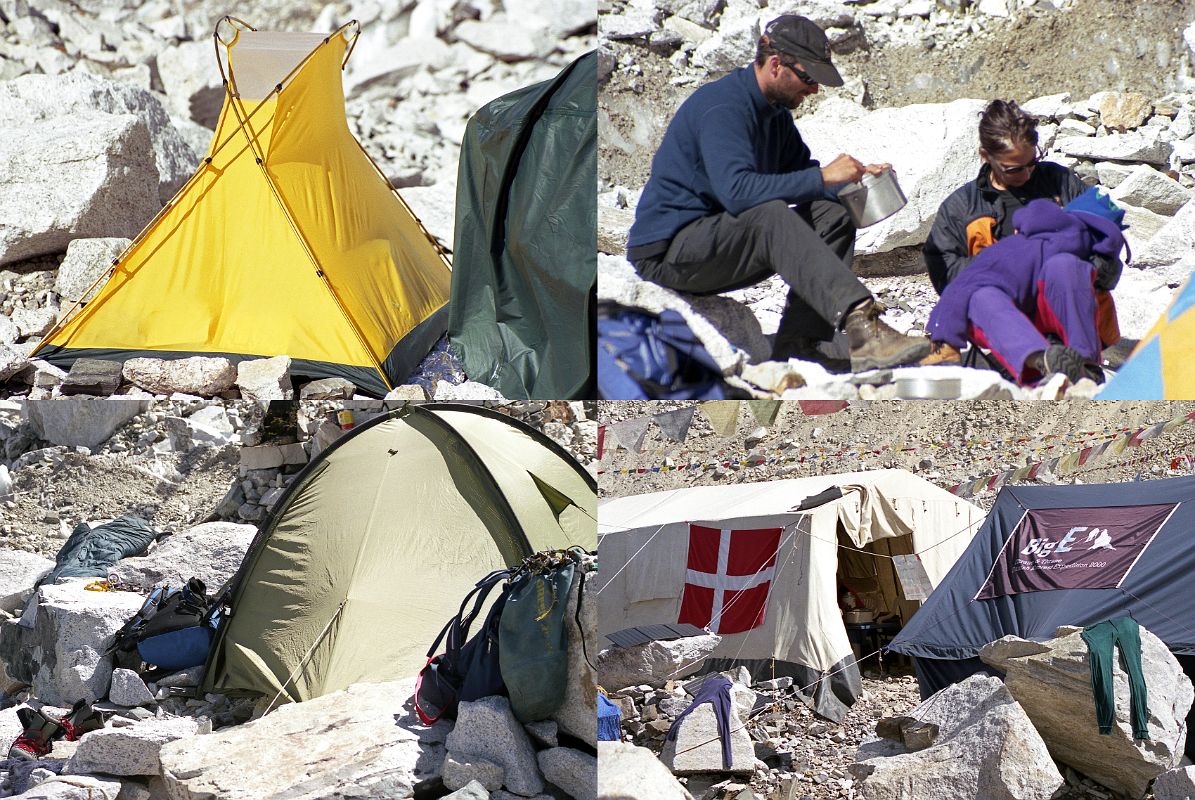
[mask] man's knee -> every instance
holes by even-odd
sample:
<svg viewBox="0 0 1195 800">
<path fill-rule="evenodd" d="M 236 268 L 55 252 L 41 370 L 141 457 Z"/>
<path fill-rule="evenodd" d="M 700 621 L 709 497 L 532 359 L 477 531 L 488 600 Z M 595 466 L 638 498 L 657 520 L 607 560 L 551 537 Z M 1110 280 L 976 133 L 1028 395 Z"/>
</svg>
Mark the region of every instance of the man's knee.
<svg viewBox="0 0 1195 800">
<path fill-rule="evenodd" d="M 784 200 L 772 200 L 750 208 L 739 215 L 738 219 L 748 224 L 765 228 L 778 224 L 784 224 L 791 223 L 797 216 Z"/>
</svg>

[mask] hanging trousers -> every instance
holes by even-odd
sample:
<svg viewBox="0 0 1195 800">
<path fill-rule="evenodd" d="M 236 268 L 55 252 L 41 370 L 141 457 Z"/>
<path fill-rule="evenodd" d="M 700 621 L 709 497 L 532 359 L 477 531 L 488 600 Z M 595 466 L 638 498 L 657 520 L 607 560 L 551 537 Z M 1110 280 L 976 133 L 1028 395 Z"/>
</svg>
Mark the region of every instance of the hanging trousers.
<svg viewBox="0 0 1195 800">
<path fill-rule="evenodd" d="M 675 740 L 682 720 L 698 706 L 708 701 L 713 707 L 718 726 L 724 769 L 729 769 L 732 765 L 733 758 L 731 742 L 730 719 L 731 706 L 730 689 L 732 685 L 730 680 L 720 675 L 710 675 L 705 680 L 690 706 L 683 711 L 672 724 L 666 736 L 666 740 Z"/>
<path fill-rule="evenodd" d="M 1119 647 L 1121 668 L 1128 674 L 1130 693 L 1130 716 L 1134 739 L 1149 740 L 1147 693 L 1141 665 L 1141 644 L 1138 624 L 1132 618 L 1122 617 L 1101 622 L 1083 629 L 1081 636 L 1089 648 L 1089 663 L 1099 731 L 1102 736 L 1111 734 L 1115 718 L 1115 703 L 1113 673 L 1113 647 Z"/>
</svg>

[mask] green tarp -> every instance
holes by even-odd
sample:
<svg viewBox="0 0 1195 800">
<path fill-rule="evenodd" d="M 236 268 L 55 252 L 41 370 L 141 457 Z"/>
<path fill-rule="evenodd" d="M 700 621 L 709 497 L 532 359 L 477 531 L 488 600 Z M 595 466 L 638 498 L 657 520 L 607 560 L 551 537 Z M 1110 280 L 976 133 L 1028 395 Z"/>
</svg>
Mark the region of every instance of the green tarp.
<svg viewBox="0 0 1195 800">
<path fill-rule="evenodd" d="M 593 51 L 579 58 L 552 80 L 518 90 L 484 106 L 467 124 L 459 165 L 449 335 L 470 379 L 492 386 L 511 399 L 558 399 L 592 397 L 594 303 L 596 298 L 596 98 L 597 54 Z"/>
</svg>

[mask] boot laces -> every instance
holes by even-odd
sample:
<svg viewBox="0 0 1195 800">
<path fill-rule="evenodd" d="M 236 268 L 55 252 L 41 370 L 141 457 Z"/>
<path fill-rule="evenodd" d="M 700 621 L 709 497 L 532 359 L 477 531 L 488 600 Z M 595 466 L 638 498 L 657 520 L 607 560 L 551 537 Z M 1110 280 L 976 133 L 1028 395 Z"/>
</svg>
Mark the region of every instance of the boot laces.
<svg viewBox="0 0 1195 800">
<path fill-rule="evenodd" d="M 37 756 L 45 755 L 50 752 L 51 748 L 48 742 L 43 742 L 33 735 L 26 733 L 22 733 L 13 743 L 12 748 L 23 750 Z"/>
</svg>

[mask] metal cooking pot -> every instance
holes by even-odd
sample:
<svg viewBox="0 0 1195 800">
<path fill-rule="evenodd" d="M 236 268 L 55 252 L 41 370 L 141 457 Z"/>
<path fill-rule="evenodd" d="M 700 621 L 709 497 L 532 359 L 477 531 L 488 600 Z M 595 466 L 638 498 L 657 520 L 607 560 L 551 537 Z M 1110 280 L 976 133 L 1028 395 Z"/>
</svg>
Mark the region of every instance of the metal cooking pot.
<svg viewBox="0 0 1195 800">
<path fill-rule="evenodd" d="M 865 174 L 860 182 L 850 184 L 839 192 L 838 198 L 845 207 L 857 228 L 863 228 L 884 220 L 904 207 L 907 200 L 896 179 L 894 172 L 890 168 L 882 171 L 879 175 Z"/>
</svg>

